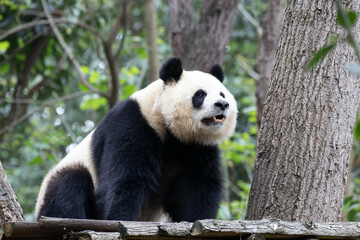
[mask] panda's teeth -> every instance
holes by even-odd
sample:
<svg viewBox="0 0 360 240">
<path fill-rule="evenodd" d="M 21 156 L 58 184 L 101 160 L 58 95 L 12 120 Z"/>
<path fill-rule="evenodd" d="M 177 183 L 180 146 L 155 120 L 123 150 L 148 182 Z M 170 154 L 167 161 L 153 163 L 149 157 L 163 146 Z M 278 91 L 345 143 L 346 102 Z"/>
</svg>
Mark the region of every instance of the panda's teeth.
<svg viewBox="0 0 360 240">
<path fill-rule="evenodd" d="M 215 122 L 217 121 L 217 120 L 215 116 L 211 119 Z"/>
</svg>

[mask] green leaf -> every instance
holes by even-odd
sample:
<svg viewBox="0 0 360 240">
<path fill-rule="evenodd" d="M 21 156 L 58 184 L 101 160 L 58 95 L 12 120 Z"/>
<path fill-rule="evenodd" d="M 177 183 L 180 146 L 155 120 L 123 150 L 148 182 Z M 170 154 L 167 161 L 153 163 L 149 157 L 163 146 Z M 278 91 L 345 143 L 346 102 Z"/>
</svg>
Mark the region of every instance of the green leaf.
<svg viewBox="0 0 360 240">
<path fill-rule="evenodd" d="M 21 61 L 25 61 L 26 57 L 24 54 L 23 54 L 17 53 L 19 54 L 15 54 L 17 55 L 15 56 L 17 60 Z"/>
<path fill-rule="evenodd" d="M 147 56 L 147 52 L 144 48 L 140 48 L 138 51 L 138 53 L 139 55 L 142 60 L 147 59 L 148 55 Z"/>
<path fill-rule="evenodd" d="M 94 84 L 98 82 L 99 78 L 99 73 L 95 71 L 93 71 L 90 76 L 89 78 L 89 82 L 92 84 Z"/>
<path fill-rule="evenodd" d="M 358 121 L 355 126 L 354 131 L 354 139 L 359 140 L 360 140 L 360 121 Z"/>
<path fill-rule="evenodd" d="M 10 45 L 9 41 L 3 41 L 1 42 L 0 43 L 0 54 L 2 54 L 6 52 Z"/>
<path fill-rule="evenodd" d="M 4 75 L 8 73 L 10 69 L 10 65 L 11 64 L 8 63 L 4 64 L 4 65 L 0 67 L 0 75 L 4 76 Z"/>
<path fill-rule="evenodd" d="M 337 23 L 341 26 L 345 28 L 346 28 L 346 19 L 344 19 L 344 17 L 348 18 L 348 22 L 350 23 L 350 27 L 352 27 L 355 23 L 357 19 L 357 16 L 355 12 L 351 10 L 346 10 L 345 12 L 345 16 L 342 16 L 340 13 L 340 11 L 338 11 L 337 18 Z"/>
<path fill-rule="evenodd" d="M 38 156 L 36 157 L 29 162 L 30 165 L 37 165 L 43 163 L 43 160 L 41 156 Z"/>
<path fill-rule="evenodd" d="M 121 100 L 125 100 L 127 98 L 132 94 L 134 93 L 136 89 L 136 85 L 130 84 L 129 85 L 123 86 L 123 91 L 121 96 Z"/>
<path fill-rule="evenodd" d="M 84 101 L 80 105 L 80 109 L 83 110 L 88 110 L 86 109 L 93 110 L 97 110 L 107 105 L 107 100 L 103 97 L 101 97 L 96 94 L 93 95 L 86 99 L 85 97 Z"/>
<path fill-rule="evenodd" d="M 89 72 L 89 68 L 87 66 L 83 65 L 81 66 L 81 70 L 84 74 L 88 74 Z"/>
<path fill-rule="evenodd" d="M 138 67 L 134 66 L 132 66 L 129 70 L 132 74 L 138 75 L 142 72 L 141 71 Z"/>
<path fill-rule="evenodd" d="M 326 55 L 336 46 L 337 42 L 337 41 L 335 42 L 330 44 L 323 47 L 319 50 L 317 51 L 313 57 L 309 62 L 306 67 L 307 70 L 311 70 L 315 65 L 325 58 Z"/>
<path fill-rule="evenodd" d="M 25 44 L 24 41 L 24 39 L 22 38 L 18 38 L 18 43 L 19 47 L 23 48 Z"/>
</svg>

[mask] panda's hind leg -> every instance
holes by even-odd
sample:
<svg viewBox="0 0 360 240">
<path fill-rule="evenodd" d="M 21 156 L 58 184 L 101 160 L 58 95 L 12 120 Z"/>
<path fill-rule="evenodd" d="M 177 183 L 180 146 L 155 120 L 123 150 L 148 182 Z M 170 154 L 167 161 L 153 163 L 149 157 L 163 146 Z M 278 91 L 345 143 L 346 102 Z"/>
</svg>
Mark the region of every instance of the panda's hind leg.
<svg viewBox="0 0 360 240">
<path fill-rule="evenodd" d="M 38 217 L 43 216 L 65 218 L 72 218 L 87 219 L 96 218 L 96 213 L 94 188 L 91 176 L 88 170 L 83 166 L 77 165 L 75 166 L 67 167 L 57 171 L 48 182 L 42 205 L 39 212 Z"/>
</svg>

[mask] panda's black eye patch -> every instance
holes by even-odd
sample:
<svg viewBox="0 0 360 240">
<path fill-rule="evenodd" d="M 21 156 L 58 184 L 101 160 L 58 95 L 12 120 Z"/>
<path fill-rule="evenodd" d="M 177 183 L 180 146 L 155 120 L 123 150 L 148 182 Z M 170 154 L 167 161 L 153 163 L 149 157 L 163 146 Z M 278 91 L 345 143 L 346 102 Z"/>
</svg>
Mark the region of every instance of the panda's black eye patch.
<svg viewBox="0 0 360 240">
<path fill-rule="evenodd" d="M 225 98 L 225 94 L 222 92 L 220 92 L 220 96 L 224 98 Z"/>
<path fill-rule="evenodd" d="M 194 108 L 200 108 L 202 105 L 206 96 L 207 96 L 207 93 L 201 89 L 197 91 L 196 91 L 192 98 L 192 103 Z"/>
<path fill-rule="evenodd" d="M 200 89 L 201 90 L 199 90 L 193 95 L 196 96 L 198 98 L 202 98 L 206 97 L 207 93 L 206 95 L 206 92 Z"/>
</svg>

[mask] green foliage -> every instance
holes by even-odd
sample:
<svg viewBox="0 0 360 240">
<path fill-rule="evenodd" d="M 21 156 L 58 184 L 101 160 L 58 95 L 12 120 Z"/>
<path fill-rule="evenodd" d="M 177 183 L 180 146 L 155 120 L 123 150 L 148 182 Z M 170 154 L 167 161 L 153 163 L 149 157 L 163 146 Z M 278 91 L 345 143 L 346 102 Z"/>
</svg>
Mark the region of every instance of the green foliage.
<svg viewBox="0 0 360 240">
<path fill-rule="evenodd" d="M 353 27 L 356 22 L 357 18 L 357 14 L 352 10 L 346 10 L 344 11 L 345 15 L 344 17 L 338 10 L 337 19 L 337 23 L 344 28 L 347 28 L 347 22 L 348 22 L 350 27 Z"/>
<path fill-rule="evenodd" d="M 360 141 L 360 121 L 357 121 L 355 125 L 354 132 L 354 139 L 358 141 Z"/>
<path fill-rule="evenodd" d="M 360 193 L 360 177 L 358 176 L 354 176 L 352 183 L 351 181 L 352 189 L 354 189 L 354 193 L 350 196 L 346 197 L 344 200 L 343 206 L 343 210 L 344 216 L 346 221 L 360 221 L 360 197 L 359 199 Z"/>
<path fill-rule="evenodd" d="M 246 210 L 249 196 L 250 192 L 250 183 L 246 182 L 240 180 L 240 181 L 237 182 L 237 186 L 234 188 L 237 189 L 238 198 L 241 200 L 234 200 L 230 202 L 224 202 L 224 201 L 221 203 L 217 218 L 223 220 L 244 220 L 246 214 Z"/>
</svg>

